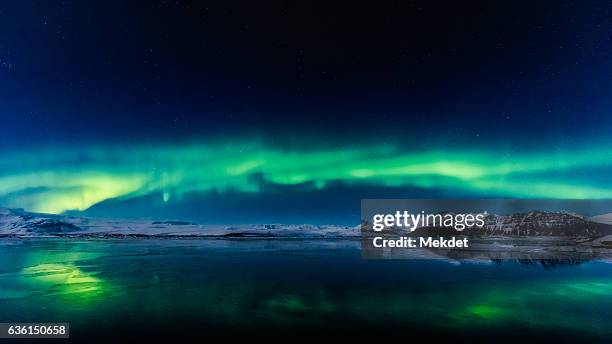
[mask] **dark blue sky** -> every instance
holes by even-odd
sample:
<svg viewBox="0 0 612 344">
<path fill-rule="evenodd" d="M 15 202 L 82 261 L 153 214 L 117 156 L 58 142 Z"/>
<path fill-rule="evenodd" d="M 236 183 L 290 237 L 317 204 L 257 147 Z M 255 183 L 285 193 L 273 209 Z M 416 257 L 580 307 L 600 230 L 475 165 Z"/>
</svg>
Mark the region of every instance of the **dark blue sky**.
<svg viewBox="0 0 612 344">
<path fill-rule="evenodd" d="M 0 61 L 2 115 L 8 134 L 2 135 L 3 144 L 93 140 L 155 140 L 248 134 L 263 136 L 271 140 L 296 141 L 294 130 L 300 130 L 300 137 L 334 140 L 358 130 L 361 134 L 409 137 L 415 130 L 432 128 L 452 142 L 479 143 L 479 136 L 523 137 L 523 131 L 542 133 L 543 126 L 555 142 L 604 133 L 610 126 L 611 33 L 610 2 L 497 2 L 445 5 L 441 4 L 389 2 L 372 5 L 289 2 L 252 3 L 160 1 L 126 2 L 19 1 L 0 5 Z"/>
<path fill-rule="evenodd" d="M 397 155 L 443 151 L 447 154 L 493 151 L 508 155 L 508 161 L 527 159 L 524 154 L 553 152 L 564 156 L 583 156 L 610 146 L 612 96 L 611 2 L 516 1 L 454 3 L 412 2 L 300 2 L 104 1 L 17 1 L 0 4 L 0 118 L 3 130 L 0 140 L 1 150 L 33 157 L 45 152 L 48 161 L 35 166 L 7 158 L 0 167 L 0 180 L 30 172 L 80 167 L 74 171 L 100 172 L 98 165 L 84 167 L 83 160 L 94 160 L 91 147 L 109 147 L 117 153 L 117 147 L 173 147 L 190 143 L 221 145 L 257 141 L 264 151 L 344 151 L 363 146 L 392 145 Z M 418 185 L 421 194 L 448 187 L 435 181 L 412 183 L 389 181 L 398 174 L 378 160 L 376 175 L 384 175 L 385 182 L 342 191 L 320 190 L 319 201 L 342 193 L 353 201 L 375 189 L 374 194 L 409 194 Z M 95 197 L 82 190 L 82 204 L 95 204 L 99 200 L 135 200 L 161 192 L 172 193 L 176 185 L 166 188 L 133 182 L 123 193 L 97 183 Z M 32 205 L 32 194 L 55 192 L 55 184 L 16 182 L 11 178 L 0 192 L 0 205 Z M 609 165 L 603 160 L 583 170 L 538 172 L 540 181 L 554 177 L 593 181 L 597 191 L 605 184 Z M 303 179 L 312 183 L 348 180 L 362 171 L 354 170 Z M 305 177 L 297 165 L 291 176 L 273 176 L 274 184 L 290 184 Z M 492 189 L 520 196 L 505 178 Z M 66 147 L 82 147 L 80 158 L 66 162 Z M 255 168 L 249 177 L 271 182 L 268 172 Z M 63 196 L 92 185 L 61 185 Z M 192 203 L 175 205 L 183 212 L 209 204 Z M 199 179 L 177 183 L 201 192 Z M 488 190 L 490 181 L 470 185 L 467 189 Z M 119 158 L 105 152 L 102 165 L 107 166 Z M 286 196 L 298 190 L 261 194 L 261 197 Z M 566 168 L 565 157 L 549 164 Z M 161 166 L 145 167 L 146 171 L 157 173 Z M 567 194 L 578 195 L 588 191 L 571 189 Z M 239 190 L 239 199 L 253 195 Z"/>
</svg>

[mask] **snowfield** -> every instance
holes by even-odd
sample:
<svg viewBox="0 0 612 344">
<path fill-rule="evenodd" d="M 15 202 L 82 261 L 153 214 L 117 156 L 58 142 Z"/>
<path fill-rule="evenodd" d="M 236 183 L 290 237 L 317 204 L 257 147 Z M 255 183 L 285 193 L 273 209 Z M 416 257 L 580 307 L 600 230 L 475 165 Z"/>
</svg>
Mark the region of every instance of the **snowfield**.
<svg viewBox="0 0 612 344">
<path fill-rule="evenodd" d="M 129 236 L 134 237 L 274 237 L 301 238 L 343 238 L 358 237 L 360 233 L 359 226 L 349 227 L 330 225 L 293 225 L 271 224 L 221 225 L 203 225 L 179 221 L 124 220 L 102 219 L 96 219 L 57 215 L 32 213 L 17 209 L 0 208 L 0 236 L 5 237 L 121 237 Z"/>
</svg>

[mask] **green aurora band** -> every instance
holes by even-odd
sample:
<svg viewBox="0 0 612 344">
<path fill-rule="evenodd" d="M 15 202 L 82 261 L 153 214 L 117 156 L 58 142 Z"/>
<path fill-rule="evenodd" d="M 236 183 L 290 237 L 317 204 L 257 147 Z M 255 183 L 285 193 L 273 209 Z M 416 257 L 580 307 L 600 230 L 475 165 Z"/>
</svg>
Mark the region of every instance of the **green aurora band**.
<svg viewBox="0 0 612 344">
<path fill-rule="evenodd" d="M 347 148 L 311 150 L 285 150 L 250 141 L 245 143 L 217 144 L 145 145 L 129 147 L 67 147 L 15 153 L 3 153 L 0 162 L 0 205 L 48 213 L 60 213 L 70 210 L 84 210 L 100 202 L 111 199 L 134 197 L 160 193 L 164 202 L 179 200 L 186 193 L 215 191 L 223 193 L 229 191 L 248 193 L 263 192 L 262 183 L 305 186 L 323 190 L 332 182 L 341 182 L 347 185 L 359 184 L 380 187 L 413 187 L 427 189 L 441 189 L 485 196 L 580 199 L 587 198 L 612 198 L 612 183 L 604 179 L 611 173 L 612 149 L 575 149 L 556 152 L 543 151 L 507 155 L 485 150 L 407 152 L 391 145 L 375 145 Z M 599 178 L 584 178 L 584 171 L 594 170 Z"/>
</svg>

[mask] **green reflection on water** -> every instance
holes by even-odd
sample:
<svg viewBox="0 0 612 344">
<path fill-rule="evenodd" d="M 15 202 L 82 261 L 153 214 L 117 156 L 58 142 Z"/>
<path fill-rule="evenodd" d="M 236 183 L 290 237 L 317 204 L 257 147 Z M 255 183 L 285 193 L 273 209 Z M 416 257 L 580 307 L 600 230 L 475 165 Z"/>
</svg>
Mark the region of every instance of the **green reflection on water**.
<svg viewBox="0 0 612 344">
<path fill-rule="evenodd" d="M 81 300 L 85 300 L 103 291 L 105 283 L 101 279 L 94 276 L 93 274 L 84 272 L 76 266 L 71 264 L 40 264 L 35 266 L 24 268 L 21 275 L 36 289 L 47 289 L 47 292 L 57 295 L 68 294 L 77 294 Z"/>
<path fill-rule="evenodd" d="M 578 281 L 575 282 L 564 284 L 558 287 L 554 292 L 560 295 L 573 295 L 577 297 L 589 297 L 608 296 L 612 295 L 612 281 Z"/>
<path fill-rule="evenodd" d="M 504 317 L 508 314 L 506 309 L 489 305 L 475 305 L 467 307 L 467 311 L 470 313 L 486 319 L 498 319 Z"/>
<path fill-rule="evenodd" d="M 317 291 L 318 298 L 308 294 L 279 294 L 262 301 L 259 310 L 269 315 L 269 320 L 287 324 L 292 319 L 304 322 L 310 320 L 297 315 L 306 314 L 331 317 L 351 321 L 355 320 L 381 324 L 400 323 L 452 329 L 501 329 L 515 325 L 536 329 L 566 329 L 600 335 L 608 334 L 610 330 L 608 325 L 610 314 L 605 312 L 612 304 L 612 279 L 587 279 L 567 280 L 561 279 L 497 284 L 481 285 L 470 288 L 463 285 L 458 285 L 445 291 L 429 291 L 417 293 L 399 291 L 376 293 L 372 290 L 362 290 L 350 291 L 345 295 L 322 297 L 323 291 Z"/>
<path fill-rule="evenodd" d="M 98 253 L 92 253 L 78 250 L 79 246 L 71 246 L 69 251 L 61 252 L 62 246 L 52 246 L 53 250 L 45 250 L 41 251 L 29 250 L 22 255 L 14 262 L 16 271 L 0 273 L 0 299 L 6 299 L 36 297 L 48 297 L 53 298 L 53 302 L 63 302 L 78 303 L 84 305 L 103 295 L 108 290 L 109 283 L 96 275 L 100 274 L 94 271 L 90 272 L 83 270 L 92 266 L 80 264 L 83 262 L 89 262 L 102 255 Z"/>
<path fill-rule="evenodd" d="M 608 308 L 612 303 L 612 280 L 606 279 L 577 279 L 575 280 L 545 281 L 509 284 L 492 288 L 488 290 L 481 290 L 466 303 L 453 308 L 450 315 L 454 320 L 454 325 L 466 327 L 473 326 L 500 326 L 510 324 L 520 324 L 528 327 L 539 328 L 570 328 L 576 330 L 600 333 L 606 333 L 610 331 L 607 326 L 609 314 L 600 314 L 598 307 Z"/>
<path fill-rule="evenodd" d="M 537 329 L 560 329 L 599 335 L 609 335 L 612 331 L 607 325 L 612 317 L 612 279 L 602 272 L 611 271 L 607 265 L 585 267 L 579 275 L 573 269 L 536 272 L 509 264 L 500 266 L 480 267 L 468 264 L 452 267 L 424 263 L 420 265 L 406 264 L 405 273 L 389 284 L 384 279 L 390 272 L 362 269 L 368 265 L 357 256 L 354 260 L 333 259 L 337 251 L 329 251 L 325 263 L 306 255 L 297 255 L 295 246 L 272 259 L 268 258 L 242 269 L 240 265 L 267 255 L 265 251 L 254 253 L 224 249 L 217 251 L 201 242 L 151 244 L 144 242 L 49 243 L 40 247 L 21 247 L 10 257 L 10 250 L 0 251 L 0 258 L 12 257 L 15 262 L 0 261 L 0 308 L 9 307 L 17 314 L 28 314 L 40 304 L 49 307 L 49 314 L 62 309 L 62 319 L 113 319 L 121 315 L 128 319 L 141 318 L 153 321 L 166 321 L 167 317 L 198 320 L 203 324 L 249 326 L 304 326 L 326 324 L 396 324 L 434 327 L 449 330 L 507 329 L 514 325 Z M 300 279 L 288 269 L 273 274 L 265 272 L 282 268 L 288 258 L 302 270 L 316 266 L 317 278 Z M 441 274 L 421 275 L 426 268 L 449 273 L 449 278 L 439 279 Z M 338 269 L 348 262 L 355 265 L 350 269 Z M 227 242 L 213 241 L 211 245 L 221 245 Z"/>
</svg>

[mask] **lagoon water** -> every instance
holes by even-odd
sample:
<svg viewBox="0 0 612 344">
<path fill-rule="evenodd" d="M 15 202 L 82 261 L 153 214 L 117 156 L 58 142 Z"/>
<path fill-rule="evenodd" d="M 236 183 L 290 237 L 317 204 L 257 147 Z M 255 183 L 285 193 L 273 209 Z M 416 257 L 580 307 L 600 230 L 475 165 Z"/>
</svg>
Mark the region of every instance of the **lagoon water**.
<svg viewBox="0 0 612 344">
<path fill-rule="evenodd" d="M 84 341 L 142 336 L 235 336 L 262 333 L 289 335 L 330 333 L 351 336 L 456 337 L 461 336 L 480 339 L 510 339 L 514 336 L 527 336 L 532 339 L 551 338 L 605 341 L 612 333 L 612 264 L 600 261 L 591 261 L 572 264 L 544 264 L 540 262 L 484 261 L 463 262 L 431 260 L 365 260 L 361 258 L 358 240 L 288 240 L 244 239 L 178 240 L 132 239 L 120 240 L 0 239 L 0 322 L 70 322 L 72 339 Z"/>
</svg>

